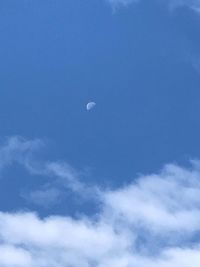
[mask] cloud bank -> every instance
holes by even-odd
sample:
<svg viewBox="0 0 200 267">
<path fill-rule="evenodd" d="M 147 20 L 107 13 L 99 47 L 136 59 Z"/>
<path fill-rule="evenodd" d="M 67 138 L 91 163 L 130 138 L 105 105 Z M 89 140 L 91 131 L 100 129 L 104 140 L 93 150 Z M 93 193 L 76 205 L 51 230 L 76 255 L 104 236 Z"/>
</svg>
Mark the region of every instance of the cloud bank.
<svg viewBox="0 0 200 267">
<path fill-rule="evenodd" d="M 101 207 L 100 211 L 92 216 L 80 215 L 76 218 L 69 216 L 48 216 L 42 219 L 35 212 L 0 212 L 0 267 L 106 267 L 181 267 L 200 266 L 200 161 L 193 161 L 190 168 L 185 168 L 174 164 L 166 165 L 160 172 L 149 175 L 142 175 L 134 179 L 132 183 L 123 187 L 114 190 L 100 189 L 97 198 L 98 205 Z M 41 142 L 29 141 L 15 137 L 9 140 L 0 151 L 1 167 L 13 161 L 17 161 L 33 173 L 50 173 L 54 177 L 67 177 L 64 184 L 69 183 L 69 187 L 73 194 L 85 194 L 87 186 L 79 181 L 75 171 L 67 172 L 72 169 L 66 164 L 44 162 L 40 166 L 33 160 L 33 152 Z M 74 190 L 74 180 L 76 189 L 77 185 L 81 184 L 81 190 Z M 52 196 L 57 194 L 56 190 L 51 192 Z M 1 152 L 8 156 L 3 158 Z"/>
</svg>

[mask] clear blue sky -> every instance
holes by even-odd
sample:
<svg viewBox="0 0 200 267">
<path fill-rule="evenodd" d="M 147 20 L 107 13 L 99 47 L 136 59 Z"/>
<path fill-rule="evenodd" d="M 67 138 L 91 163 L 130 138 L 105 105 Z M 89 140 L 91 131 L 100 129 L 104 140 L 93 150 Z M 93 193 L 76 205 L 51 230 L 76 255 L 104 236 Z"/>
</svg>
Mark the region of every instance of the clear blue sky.
<svg viewBox="0 0 200 267">
<path fill-rule="evenodd" d="M 127 5 L 121 4 L 115 9 L 109 1 L 99 0 L 0 0 L 0 128 L 1 144 L 4 149 L 14 135 L 24 137 L 16 142 L 39 139 L 44 143 L 37 153 L 30 153 L 36 169 L 45 162 L 67 162 L 84 184 L 105 188 L 119 188 L 132 182 L 140 173 L 144 174 L 157 173 L 167 162 L 188 166 L 189 160 L 200 158 L 199 140 L 200 128 L 200 15 L 188 5 L 191 3 L 195 9 L 198 5 L 198 1 L 185 1 L 187 5 L 170 8 L 169 1 L 141 1 Z M 63 184 L 54 180 L 54 175 L 30 170 L 23 161 L 23 148 L 18 160 L 18 152 L 14 151 L 14 165 L 11 160 L 3 165 L 0 183 L 0 210 L 9 212 L 21 210 L 35 211 L 41 215 L 61 214 L 73 216 L 79 212 L 92 213 L 99 208 L 92 201 L 80 200 L 69 186 L 66 193 Z M 41 197 L 49 201 L 47 206 L 39 203 L 31 193 L 38 188 L 49 192 Z M 97 105 L 90 111 L 86 111 L 86 104 L 90 101 L 95 101 Z M 53 202 L 49 200 L 49 193 L 52 193 Z M 57 195 L 60 200 L 54 203 Z"/>
</svg>

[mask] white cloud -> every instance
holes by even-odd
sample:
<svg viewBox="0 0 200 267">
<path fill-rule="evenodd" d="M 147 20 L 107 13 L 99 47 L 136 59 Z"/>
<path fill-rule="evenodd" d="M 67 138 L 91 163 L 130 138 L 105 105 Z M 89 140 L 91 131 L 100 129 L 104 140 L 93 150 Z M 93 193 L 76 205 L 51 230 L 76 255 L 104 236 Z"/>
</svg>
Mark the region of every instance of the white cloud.
<svg viewBox="0 0 200 267">
<path fill-rule="evenodd" d="M 32 261 L 30 253 L 23 249 L 8 245 L 0 245 L 0 266 L 3 267 L 24 267 L 31 266 L 31 263 Z"/>
<path fill-rule="evenodd" d="M 200 238 L 199 234 L 200 228 L 200 165 L 199 161 L 194 161 L 189 169 L 173 165 L 167 165 L 160 173 L 141 176 L 133 180 L 133 183 L 116 190 L 100 190 L 97 199 L 101 210 L 91 218 L 83 214 L 76 218 L 68 216 L 49 216 L 45 218 L 40 218 L 33 212 L 0 213 L 0 267 L 76 267 L 172 267 L 179 267 L 200 266 Z M 79 181 L 77 172 L 65 163 L 43 162 L 41 166 L 46 168 L 34 168 L 39 164 L 32 164 L 30 156 L 27 164 L 23 164 L 24 159 L 26 163 L 28 158 L 20 158 L 19 163 L 26 167 L 30 166 L 33 173 L 50 175 L 70 183 L 69 187 L 74 194 L 85 193 L 87 186 Z M 19 154 L 17 149 L 7 149 L 3 149 L 10 152 L 9 159 L 17 158 Z M 23 141 L 21 147 L 26 147 L 23 143 L 29 144 L 25 152 L 29 154 L 28 150 L 32 151 L 32 141 Z M 47 196 L 41 195 L 42 199 L 49 196 L 47 191 Z M 13 150 L 15 157 L 11 155 Z M 19 140 L 15 141 L 19 145 Z"/>
<path fill-rule="evenodd" d="M 123 251 L 127 245 L 127 241 L 125 237 L 123 237 L 122 233 L 118 234 L 114 232 L 113 228 L 109 225 L 99 222 L 96 223 L 85 219 L 79 220 L 75 220 L 65 217 L 50 217 L 43 220 L 39 219 L 36 215 L 30 213 L 14 214 L 8 214 L 0 213 L 0 226 L 1 230 L 0 237 L 2 241 L 17 248 L 22 247 L 29 252 L 30 257 L 33 259 L 30 266 L 77 266 L 91 266 L 87 264 L 97 261 L 98 262 L 109 253 L 114 253 Z M 42 261 L 44 265 L 40 265 Z"/>
<path fill-rule="evenodd" d="M 168 231 L 184 231 L 185 233 L 198 231 L 200 224 L 200 172 L 194 169 L 192 171 L 173 165 L 168 165 L 160 174 L 141 177 L 136 183 L 117 191 L 107 193 L 105 196 L 106 205 L 112 212 L 116 217 L 122 216 L 125 221 L 131 224 L 138 224 L 142 225 L 144 221 L 146 226 L 147 227 L 157 233 Z"/>
</svg>

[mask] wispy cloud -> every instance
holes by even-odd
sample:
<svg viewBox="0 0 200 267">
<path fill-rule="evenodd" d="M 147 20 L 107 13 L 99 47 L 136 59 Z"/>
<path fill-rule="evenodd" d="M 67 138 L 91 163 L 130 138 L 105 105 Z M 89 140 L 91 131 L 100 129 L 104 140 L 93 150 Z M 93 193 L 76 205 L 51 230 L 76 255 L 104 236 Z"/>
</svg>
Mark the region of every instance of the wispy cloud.
<svg viewBox="0 0 200 267">
<path fill-rule="evenodd" d="M 32 161 L 32 155 L 37 151 L 41 149 L 41 148 L 44 144 L 41 140 L 37 139 L 33 140 L 27 140 L 20 136 L 12 136 L 14 137 L 5 138 L 7 139 L 2 142 L 0 149 L 0 169 L 1 169 L 9 165 L 16 163 L 24 165 L 27 169 L 31 168 L 29 165 L 29 161 Z"/>
<path fill-rule="evenodd" d="M 45 185 L 34 191 L 27 192 L 23 192 L 22 191 L 21 196 L 29 202 L 30 202 L 36 205 L 41 206 L 45 208 L 48 208 L 58 203 L 62 200 L 62 196 L 64 193 L 63 191 L 58 189 L 57 187 L 53 187 L 53 185 L 49 185 L 51 186 L 45 184 Z"/>
<path fill-rule="evenodd" d="M 163 4 L 167 4 L 170 8 L 171 9 L 175 9 L 179 7 L 183 7 L 184 6 L 189 8 L 199 13 L 200 13 L 200 0 L 161 0 L 163 1 L 157 0 L 158 2 L 162 2 Z M 128 5 L 142 1 L 144 0 L 107 0 L 112 6 L 115 9 L 121 6 L 128 6 Z"/>
<path fill-rule="evenodd" d="M 87 185 L 86 189 L 84 183 L 80 182 L 80 174 L 66 162 L 58 161 L 54 161 L 42 160 L 38 159 L 39 152 L 45 147 L 45 143 L 39 139 L 32 140 L 28 140 L 20 136 L 14 136 L 6 139 L 2 144 L 0 148 L 0 170 L 1 170 L 14 164 L 18 164 L 25 168 L 30 175 L 38 176 L 49 177 L 48 182 L 44 184 L 39 188 L 34 191 L 26 192 L 22 192 L 21 196 L 28 200 L 38 205 L 46 206 L 47 207 L 55 203 L 59 200 L 62 195 L 64 190 L 69 190 L 78 194 L 81 196 L 87 192 L 89 194 L 91 190 Z"/>
<path fill-rule="evenodd" d="M 89 217 L 83 214 L 77 219 L 67 216 L 49 216 L 45 218 L 40 218 L 34 213 L 19 212 L 15 213 L 0 212 L 0 267 L 31 267 L 35 266 L 40 267 L 62 267 L 66 266 L 87 267 L 128 267 L 187 267 L 192 265 L 200 267 L 200 239 L 199 235 L 200 227 L 200 165 L 199 161 L 194 161 L 190 168 L 184 168 L 173 164 L 165 166 L 159 173 L 140 176 L 132 181 L 134 182 L 122 188 L 98 191 L 97 203 L 102 209 L 93 216 Z M 69 186 L 75 195 L 87 189 L 85 185 L 79 182 L 77 174 L 68 165 L 56 163 L 45 163 L 44 173 L 63 178 L 73 184 Z M 35 194 L 43 199 L 51 192 L 53 196 L 57 194 L 56 191 L 50 191 L 35 192 Z"/>
<path fill-rule="evenodd" d="M 178 9 L 176 8 L 186 7 L 190 9 L 191 10 L 192 10 L 197 13 L 200 13 L 200 1 L 198 0 L 167 0 L 163 1 L 163 2 L 167 3 L 170 9 L 173 10 Z"/>
<path fill-rule="evenodd" d="M 120 6 L 126 6 L 132 3 L 135 3 L 141 1 L 139 0 L 107 0 L 112 6 L 116 8 Z"/>
</svg>

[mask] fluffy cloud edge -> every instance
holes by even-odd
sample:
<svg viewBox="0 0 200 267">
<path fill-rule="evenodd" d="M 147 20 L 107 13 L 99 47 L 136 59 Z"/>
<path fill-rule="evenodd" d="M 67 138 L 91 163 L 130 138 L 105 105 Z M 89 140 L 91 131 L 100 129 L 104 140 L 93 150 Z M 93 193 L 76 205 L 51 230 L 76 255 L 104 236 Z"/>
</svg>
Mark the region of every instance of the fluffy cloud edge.
<svg viewBox="0 0 200 267">
<path fill-rule="evenodd" d="M 96 196 L 96 200 L 101 209 L 98 213 L 89 217 L 83 214 L 76 219 L 69 216 L 48 216 L 42 219 L 34 212 L 20 212 L 12 213 L 0 212 L 0 267 L 45 267 L 49 266 L 56 267 L 72 266 L 88 267 L 92 266 L 99 267 L 136 267 L 188 267 L 192 261 L 196 266 L 200 265 L 200 238 L 198 234 L 200 229 L 200 164 L 197 160 L 191 162 L 191 168 L 182 167 L 175 164 L 168 164 L 158 173 L 147 175 L 142 175 L 134 180 L 131 184 L 115 189 L 99 189 L 96 195 L 98 185 L 90 189 Z M 67 187 L 76 195 L 82 193 L 87 195 L 87 184 L 80 182 L 76 171 L 65 162 L 43 162 L 38 164 L 35 160 L 34 153 L 42 147 L 43 141 L 30 141 L 17 137 L 11 137 L 0 150 L 1 168 L 8 167 L 14 162 L 20 164 L 30 172 L 39 175 L 51 175 L 65 181 L 63 186 Z M 52 195 L 57 194 L 57 189 L 52 186 Z M 40 195 L 42 199 L 46 195 Z"/>
</svg>

